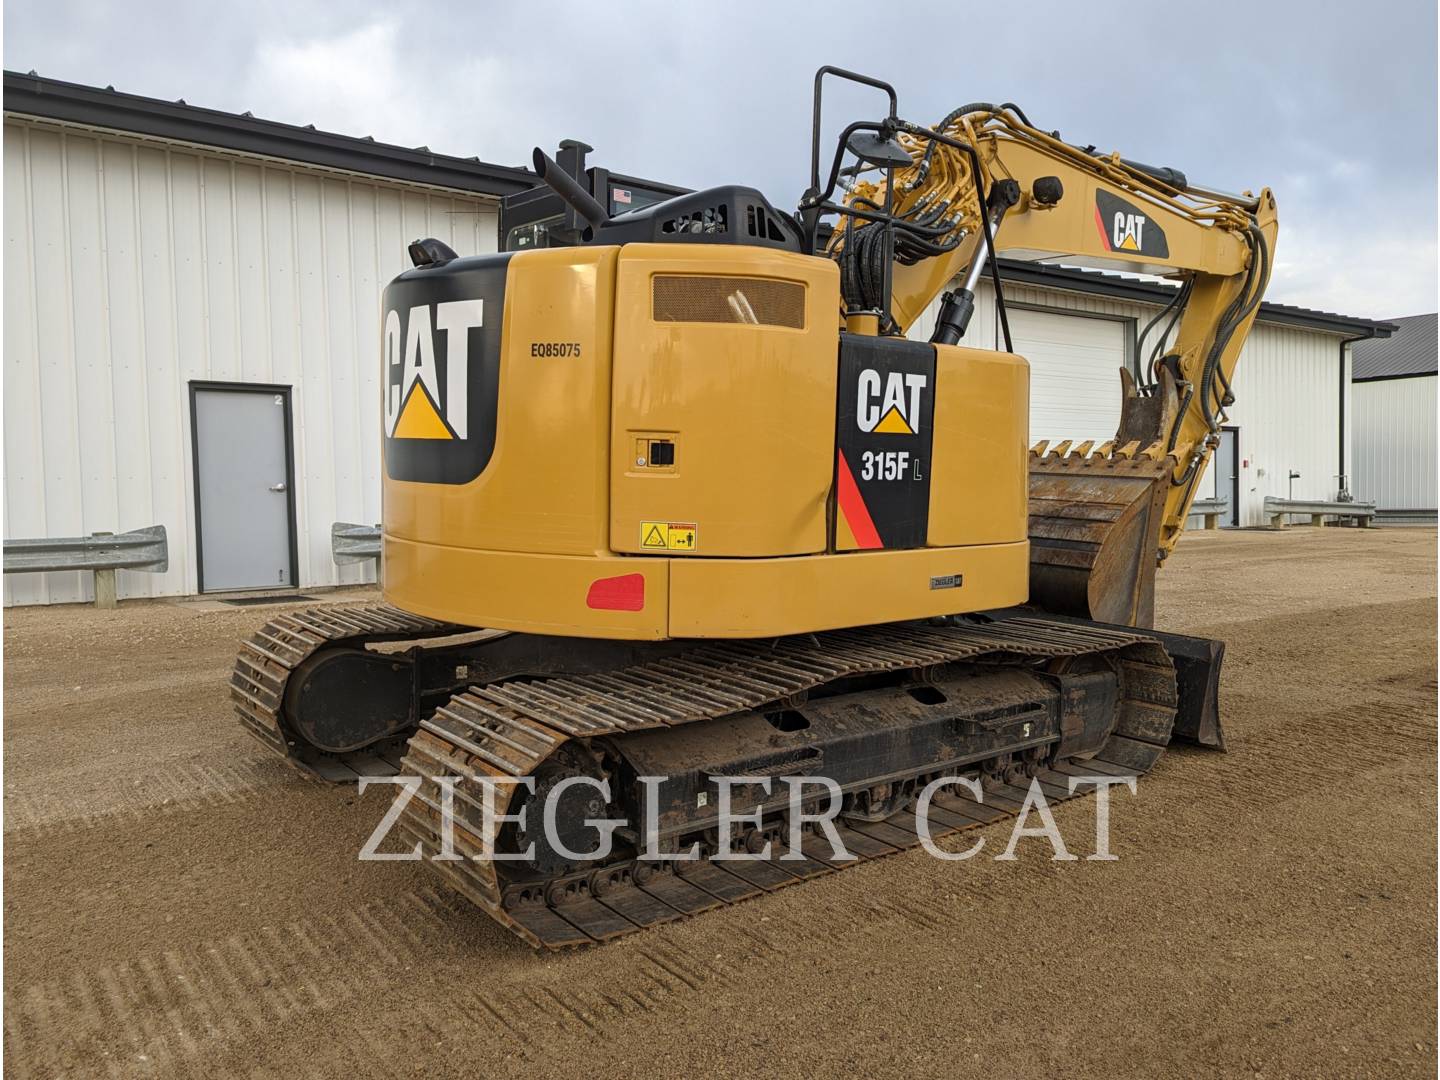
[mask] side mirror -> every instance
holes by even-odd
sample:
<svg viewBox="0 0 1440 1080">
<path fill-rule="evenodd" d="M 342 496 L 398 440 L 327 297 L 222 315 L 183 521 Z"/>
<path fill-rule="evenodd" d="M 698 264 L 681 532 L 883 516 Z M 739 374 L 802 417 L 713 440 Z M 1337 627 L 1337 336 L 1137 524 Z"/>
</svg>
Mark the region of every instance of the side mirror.
<svg viewBox="0 0 1440 1080">
<path fill-rule="evenodd" d="M 847 141 L 847 149 L 858 158 L 873 165 L 888 168 L 906 168 L 912 164 L 912 158 L 908 151 L 894 138 L 882 138 L 874 132 L 856 131 Z"/>
</svg>

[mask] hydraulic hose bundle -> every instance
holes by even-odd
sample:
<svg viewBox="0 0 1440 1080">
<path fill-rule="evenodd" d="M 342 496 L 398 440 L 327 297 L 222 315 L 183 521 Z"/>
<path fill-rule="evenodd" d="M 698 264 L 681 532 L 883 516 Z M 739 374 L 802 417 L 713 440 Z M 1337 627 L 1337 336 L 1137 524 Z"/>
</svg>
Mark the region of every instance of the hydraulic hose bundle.
<svg viewBox="0 0 1440 1080">
<path fill-rule="evenodd" d="M 877 310 L 885 307 L 885 270 L 888 259 L 905 266 L 954 251 L 980 222 L 980 199 L 972 160 L 960 150 L 932 140 L 924 140 L 901 131 L 896 138 L 911 155 L 912 165 L 894 170 L 892 202 L 894 251 L 887 251 L 885 223 L 850 218 L 832 235 L 827 252 L 840 263 L 843 296 L 849 310 Z M 872 211 L 883 211 L 887 186 L 884 178 L 854 181 L 845 201 L 848 205 Z M 994 107 L 980 102 L 954 111 L 935 130 L 955 137 L 966 134 L 956 127 L 962 116 Z"/>
</svg>

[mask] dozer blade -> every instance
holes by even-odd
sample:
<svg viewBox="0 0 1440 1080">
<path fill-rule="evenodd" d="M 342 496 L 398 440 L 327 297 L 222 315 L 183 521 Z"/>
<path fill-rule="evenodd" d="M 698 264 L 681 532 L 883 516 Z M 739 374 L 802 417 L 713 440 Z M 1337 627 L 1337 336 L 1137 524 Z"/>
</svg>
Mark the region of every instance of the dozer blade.
<svg viewBox="0 0 1440 1080">
<path fill-rule="evenodd" d="M 1123 407 L 1118 438 L 1095 449 L 1090 441 L 1073 447 L 1069 440 L 1050 447 L 1043 441 L 1031 449 L 1029 476 L 1030 602 L 1056 613 L 1116 624 L 1151 627 L 1154 619 L 1154 582 L 1164 510 L 1175 462 L 1160 440 L 1173 422 L 1178 403 L 1174 383 L 1166 371 L 1153 395 L 1140 396 L 1129 373 L 1122 369 Z"/>
</svg>

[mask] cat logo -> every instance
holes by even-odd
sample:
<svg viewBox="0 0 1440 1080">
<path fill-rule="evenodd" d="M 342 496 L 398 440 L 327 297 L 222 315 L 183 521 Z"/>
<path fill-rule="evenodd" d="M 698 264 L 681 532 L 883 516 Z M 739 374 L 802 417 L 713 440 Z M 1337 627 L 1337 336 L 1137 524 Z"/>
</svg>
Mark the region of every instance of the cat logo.
<svg viewBox="0 0 1440 1080">
<path fill-rule="evenodd" d="M 464 440 L 468 437 L 469 369 L 469 339 L 471 329 L 483 327 L 483 298 L 437 303 L 434 307 L 433 330 L 430 305 L 411 306 L 403 336 L 399 312 L 393 309 L 387 312 L 384 333 L 386 374 L 385 415 L 386 435 L 392 439 Z M 446 334 L 443 382 L 436 360 L 434 331 Z"/>
<path fill-rule="evenodd" d="M 1114 216 L 1112 235 L 1113 249 L 1122 250 L 1140 251 L 1146 217 L 1142 215 L 1116 212 Z"/>
<path fill-rule="evenodd" d="M 380 385 L 384 472 L 389 480 L 437 484 L 468 484 L 481 475 L 496 450 L 505 287 L 511 253 L 460 258 L 438 268 L 424 267 L 405 272 L 386 287 L 381 310 L 384 314 Z"/>
<path fill-rule="evenodd" d="M 890 371 L 884 376 L 874 368 L 865 368 L 860 372 L 857 382 L 857 399 L 856 422 L 860 430 L 865 433 L 911 435 L 919 435 L 922 415 L 921 399 L 928 380 L 925 374 Z"/>
<path fill-rule="evenodd" d="M 1105 250 L 1113 252 L 1127 252 L 1164 259 L 1169 256 L 1168 241 L 1162 229 L 1142 208 L 1103 190 L 1096 191 L 1095 221 Z"/>
</svg>

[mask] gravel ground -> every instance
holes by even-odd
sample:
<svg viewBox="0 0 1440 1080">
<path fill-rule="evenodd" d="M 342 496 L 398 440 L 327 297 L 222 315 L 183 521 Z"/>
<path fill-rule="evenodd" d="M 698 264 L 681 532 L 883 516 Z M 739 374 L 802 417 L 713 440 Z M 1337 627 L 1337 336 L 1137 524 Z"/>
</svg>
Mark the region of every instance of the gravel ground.
<svg viewBox="0 0 1440 1080">
<path fill-rule="evenodd" d="M 223 689 L 236 643 L 276 610 L 139 602 L 108 614 L 77 607 L 4 612 L 4 1043 L 6 1075 L 385 1075 L 445 1072 L 534 1077 L 693 1075 L 1435 1076 L 1436 1068 L 1436 535 L 1433 529 L 1191 533 L 1160 577 L 1160 626 L 1227 640 L 1223 706 L 1229 753 L 1177 748 L 1112 810 L 1115 862 L 1052 862 L 1044 840 L 1024 840 L 1018 861 L 941 863 L 915 851 L 602 947 L 561 954 L 534 953 L 411 863 L 359 863 L 354 856 L 383 811 L 386 795 L 316 785 L 269 757 L 234 721 Z M 1093 849 L 1093 802 L 1057 807 L 1059 828 L 1081 855 Z M 990 850 L 1004 846 L 1007 827 L 984 829 Z"/>
</svg>

